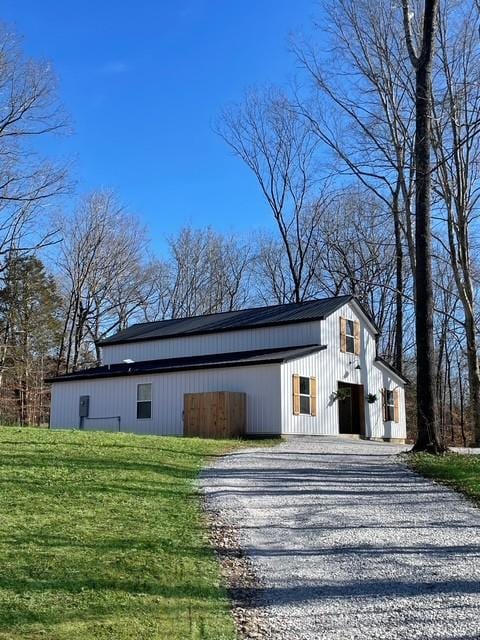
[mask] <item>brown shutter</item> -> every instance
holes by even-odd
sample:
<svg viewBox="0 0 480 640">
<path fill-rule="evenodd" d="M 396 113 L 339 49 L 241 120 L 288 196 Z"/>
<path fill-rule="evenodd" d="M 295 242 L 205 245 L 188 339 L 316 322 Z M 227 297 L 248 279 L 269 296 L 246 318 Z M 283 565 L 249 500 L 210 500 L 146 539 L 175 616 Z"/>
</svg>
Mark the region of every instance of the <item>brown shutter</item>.
<svg viewBox="0 0 480 640">
<path fill-rule="evenodd" d="M 399 390 L 395 389 L 393 393 L 394 401 L 394 422 L 398 423 L 399 421 Z"/>
<path fill-rule="evenodd" d="M 382 407 L 383 421 L 386 422 L 387 420 L 387 396 L 386 391 L 384 388 L 381 390 L 382 398 Z"/>
<path fill-rule="evenodd" d="M 354 322 L 354 354 L 356 355 L 360 355 L 360 343 L 361 345 L 360 336 L 360 323 L 357 319 Z"/>
<path fill-rule="evenodd" d="M 292 378 L 293 400 L 293 415 L 300 415 L 300 376 L 297 374 L 293 374 Z"/>
<path fill-rule="evenodd" d="M 317 382 L 315 377 L 310 377 L 310 412 L 311 416 L 317 416 Z"/>
<path fill-rule="evenodd" d="M 340 348 L 341 352 L 345 353 L 346 351 L 346 319 L 342 317 L 340 317 Z"/>
</svg>

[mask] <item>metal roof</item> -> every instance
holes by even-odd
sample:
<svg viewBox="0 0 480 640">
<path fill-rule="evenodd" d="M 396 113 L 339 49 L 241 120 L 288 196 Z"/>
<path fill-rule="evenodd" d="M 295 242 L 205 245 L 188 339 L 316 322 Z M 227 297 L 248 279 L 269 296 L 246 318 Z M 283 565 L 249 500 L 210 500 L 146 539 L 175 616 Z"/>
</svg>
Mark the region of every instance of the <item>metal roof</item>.
<svg viewBox="0 0 480 640">
<path fill-rule="evenodd" d="M 157 360 L 142 361 L 131 363 L 122 363 L 81 370 L 67 374 L 50 378 L 45 382 L 63 382 L 123 376 L 142 375 L 215 368 L 246 366 L 287 362 L 319 351 L 327 347 L 317 344 L 315 345 L 286 347 L 237 352 L 173 358 Z"/>
<path fill-rule="evenodd" d="M 386 368 L 391 372 L 393 373 L 404 382 L 409 385 L 410 384 L 410 380 L 384 358 L 378 355 L 377 355 L 375 359 L 375 361 Z"/>
<path fill-rule="evenodd" d="M 317 300 L 232 311 L 200 316 L 136 324 L 114 335 L 99 342 L 100 345 L 108 345 L 194 335 L 229 331 L 233 330 L 282 325 L 323 319 L 354 298 L 351 294 Z M 362 309 L 363 313 L 370 319 L 369 314 Z"/>
</svg>

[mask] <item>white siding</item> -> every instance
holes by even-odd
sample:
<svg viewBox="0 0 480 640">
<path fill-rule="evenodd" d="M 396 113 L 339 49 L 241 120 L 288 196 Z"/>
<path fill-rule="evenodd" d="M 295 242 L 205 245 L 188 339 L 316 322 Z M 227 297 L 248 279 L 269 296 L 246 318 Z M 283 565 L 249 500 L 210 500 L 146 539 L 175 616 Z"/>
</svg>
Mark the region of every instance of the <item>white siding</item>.
<svg viewBox="0 0 480 640">
<path fill-rule="evenodd" d="M 286 434 L 319 435 L 334 435 L 338 433 L 338 428 L 336 420 L 332 416 L 328 406 L 329 395 L 332 390 L 332 382 L 328 375 L 329 355 L 329 350 L 325 350 L 281 365 L 282 411 L 282 432 Z M 293 415 L 293 400 L 292 377 L 294 373 L 304 377 L 317 377 L 317 416 L 303 415 Z"/>
<path fill-rule="evenodd" d="M 55 428 L 75 428 L 79 426 L 78 408 L 80 395 L 90 395 L 90 418 L 121 417 L 121 431 L 162 435 L 181 435 L 183 431 L 183 397 L 185 393 L 208 391 L 238 391 L 247 393 L 247 433 L 280 433 L 280 365 L 259 365 L 257 366 L 202 370 L 143 376 L 136 376 L 54 383 L 52 391 L 51 426 Z M 136 420 L 136 387 L 142 383 L 152 383 L 152 419 Z M 118 423 L 115 419 L 109 420 L 87 420 L 88 428 L 117 428 Z"/>
<path fill-rule="evenodd" d="M 379 363 L 376 363 L 371 373 L 372 388 L 378 397 L 378 401 L 372 405 L 369 405 L 372 417 L 372 429 L 370 437 L 379 438 L 406 438 L 405 392 L 403 383 L 393 375 L 389 373 L 388 369 Z M 383 413 L 381 397 L 381 388 L 392 390 L 398 390 L 399 398 L 399 422 L 383 422 Z"/>
<path fill-rule="evenodd" d="M 196 336 L 181 337 L 107 346 L 102 347 L 102 364 L 120 363 L 125 359 L 139 361 L 166 358 L 252 350 L 256 349 L 303 345 L 320 344 L 320 320 L 302 323 L 253 329 L 248 329 Z"/>
<path fill-rule="evenodd" d="M 331 399 L 339 381 L 364 385 L 365 396 L 370 393 L 377 395 L 377 401 L 371 405 L 365 400 L 365 428 L 367 437 L 390 438 L 406 438 L 404 396 L 403 385 L 383 367 L 375 362 L 376 353 L 375 336 L 370 326 L 351 304 L 347 304 L 326 319 L 322 326 L 322 337 L 327 349 L 298 360 L 292 361 L 281 366 L 282 406 L 282 432 L 286 434 L 310 434 L 335 435 L 339 433 L 338 422 L 338 402 Z M 292 380 L 293 374 L 317 377 L 317 416 L 293 415 Z M 352 320 L 358 319 L 361 323 L 361 356 L 340 352 L 340 316 Z M 399 389 L 400 421 L 383 423 L 381 388 Z M 355 369 L 359 364 L 361 369 Z"/>
<path fill-rule="evenodd" d="M 323 321 L 321 329 L 322 341 L 328 347 L 317 353 L 280 365 L 262 365 L 93 380 L 57 383 L 53 384 L 51 422 L 52 427 L 79 427 L 78 404 L 81 395 L 90 395 L 90 417 L 121 416 L 121 431 L 163 435 L 183 433 L 183 397 L 185 393 L 208 391 L 238 391 L 247 393 L 247 432 L 252 433 L 272 433 L 324 435 L 338 435 L 338 402 L 331 399 L 339 381 L 363 385 L 365 394 L 374 393 L 378 399 L 372 404 L 365 403 L 365 425 L 367 438 L 406 438 L 403 383 L 388 368 L 376 362 L 375 335 L 370 325 L 354 304 L 349 303 Z M 155 341 L 104 348 L 105 364 L 128 358 L 140 360 L 187 355 L 320 343 L 320 321 L 291 325 Z M 293 416 L 292 395 L 292 377 L 293 373 L 317 378 L 317 416 Z M 340 317 L 361 321 L 361 355 L 357 356 L 340 351 Z M 152 420 L 136 420 L 136 386 L 141 383 L 152 383 Z M 381 388 L 399 389 L 399 423 L 383 422 Z M 88 421 L 93 427 L 116 429 L 118 422 L 113 420 Z"/>
</svg>

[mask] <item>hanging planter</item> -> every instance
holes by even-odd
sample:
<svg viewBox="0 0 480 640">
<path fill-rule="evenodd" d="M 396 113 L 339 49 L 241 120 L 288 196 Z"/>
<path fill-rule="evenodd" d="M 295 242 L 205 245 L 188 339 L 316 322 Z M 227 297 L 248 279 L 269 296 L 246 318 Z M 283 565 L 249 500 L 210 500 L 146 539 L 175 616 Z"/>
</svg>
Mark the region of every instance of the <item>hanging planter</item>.
<svg viewBox="0 0 480 640">
<path fill-rule="evenodd" d="M 344 388 L 343 389 L 339 389 L 331 394 L 332 401 L 339 400 L 344 400 L 350 397 L 351 393 L 350 394 L 350 389 Z"/>
</svg>

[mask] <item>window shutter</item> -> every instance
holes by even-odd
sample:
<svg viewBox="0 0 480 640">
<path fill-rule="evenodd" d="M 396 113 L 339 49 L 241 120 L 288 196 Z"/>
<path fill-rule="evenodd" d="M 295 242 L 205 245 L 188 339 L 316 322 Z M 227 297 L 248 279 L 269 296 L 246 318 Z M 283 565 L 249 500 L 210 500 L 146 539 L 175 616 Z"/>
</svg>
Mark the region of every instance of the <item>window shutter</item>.
<svg viewBox="0 0 480 640">
<path fill-rule="evenodd" d="M 360 355 L 360 321 L 356 320 L 354 322 L 354 354 L 356 355 Z"/>
<path fill-rule="evenodd" d="M 399 421 L 399 390 L 395 389 L 393 393 L 394 401 L 394 422 L 398 423 Z"/>
<path fill-rule="evenodd" d="M 346 353 L 346 319 L 342 317 L 340 317 L 340 348 L 341 352 Z"/>
<path fill-rule="evenodd" d="M 317 416 L 317 381 L 315 377 L 310 377 L 310 412 L 311 416 Z"/>
<path fill-rule="evenodd" d="M 300 376 L 297 374 L 293 374 L 292 378 L 293 400 L 293 415 L 300 415 Z"/>
<path fill-rule="evenodd" d="M 381 390 L 382 398 L 382 405 L 383 421 L 386 422 L 387 420 L 387 396 L 386 391 L 384 388 Z"/>
</svg>

